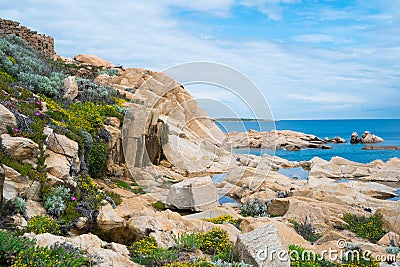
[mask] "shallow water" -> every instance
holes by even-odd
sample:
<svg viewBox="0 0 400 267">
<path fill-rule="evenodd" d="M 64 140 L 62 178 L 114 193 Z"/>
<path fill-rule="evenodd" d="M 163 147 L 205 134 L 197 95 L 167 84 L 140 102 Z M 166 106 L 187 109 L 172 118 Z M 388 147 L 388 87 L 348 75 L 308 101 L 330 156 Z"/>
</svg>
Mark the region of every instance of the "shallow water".
<svg viewBox="0 0 400 267">
<path fill-rule="evenodd" d="M 278 174 L 279 173 L 293 179 L 306 180 L 308 180 L 309 172 L 310 171 L 305 170 L 301 167 L 296 167 L 298 168 L 282 168 L 278 170 Z"/>
</svg>

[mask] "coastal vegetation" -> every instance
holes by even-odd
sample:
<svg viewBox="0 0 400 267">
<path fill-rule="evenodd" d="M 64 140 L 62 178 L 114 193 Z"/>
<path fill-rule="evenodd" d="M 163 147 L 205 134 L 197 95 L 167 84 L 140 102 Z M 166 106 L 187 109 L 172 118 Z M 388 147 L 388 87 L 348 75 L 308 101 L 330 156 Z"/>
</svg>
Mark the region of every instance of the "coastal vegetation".
<svg viewBox="0 0 400 267">
<path fill-rule="evenodd" d="M 383 227 L 382 218 L 376 214 L 369 217 L 356 215 L 348 213 L 343 216 L 343 219 L 347 224 L 346 228 L 355 233 L 360 237 L 365 238 L 375 243 L 383 237 L 387 232 Z"/>
</svg>

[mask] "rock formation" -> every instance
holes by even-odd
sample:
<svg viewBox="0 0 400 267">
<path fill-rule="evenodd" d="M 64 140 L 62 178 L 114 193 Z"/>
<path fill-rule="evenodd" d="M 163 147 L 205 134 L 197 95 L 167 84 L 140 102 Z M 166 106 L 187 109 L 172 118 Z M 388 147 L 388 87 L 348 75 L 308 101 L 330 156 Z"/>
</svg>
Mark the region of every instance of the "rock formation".
<svg viewBox="0 0 400 267">
<path fill-rule="evenodd" d="M 384 142 L 384 139 L 380 137 L 370 133 L 369 131 L 365 131 L 361 137 L 362 138 L 358 138 L 358 133 L 353 131 L 350 142 L 352 144 L 364 143 L 362 144 L 373 143 L 377 143 Z"/>
<path fill-rule="evenodd" d="M 258 132 L 254 130 L 250 130 L 247 132 L 234 132 L 227 134 L 226 138 L 224 143 L 226 147 L 232 146 L 235 148 L 240 148 L 247 147 L 252 148 L 275 149 L 279 149 L 283 148 L 289 150 L 297 150 L 305 148 L 311 148 L 330 149 L 333 148 L 325 144 L 328 142 L 313 135 L 287 130 L 273 130 L 270 132 Z"/>
<path fill-rule="evenodd" d="M 0 36 L 10 35 L 13 34 L 20 37 L 25 40 L 28 44 L 44 56 L 52 59 L 55 54 L 54 45 L 54 39 L 50 36 L 43 35 L 31 30 L 25 26 L 21 26 L 19 22 L 3 19 L 0 18 Z"/>
</svg>

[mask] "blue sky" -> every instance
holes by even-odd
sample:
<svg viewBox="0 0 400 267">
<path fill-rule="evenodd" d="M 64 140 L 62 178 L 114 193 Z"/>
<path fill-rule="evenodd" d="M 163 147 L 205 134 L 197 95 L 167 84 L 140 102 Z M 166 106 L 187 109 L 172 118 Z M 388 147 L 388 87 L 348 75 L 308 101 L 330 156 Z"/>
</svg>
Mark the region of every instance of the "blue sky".
<svg viewBox="0 0 400 267">
<path fill-rule="evenodd" d="M 394 118 L 400 118 L 400 0 L 356 0 L 352 1 L 316 0 L 213 0 L 191 1 L 183 0 L 157 1 L 107 0 L 101 1 L 87 0 L 83 1 L 69 0 L 50 1 L 46 0 L 22 0 L 16 1 L 0 0 L 0 17 L 16 20 L 29 27 L 52 36 L 56 39 L 56 50 L 61 56 L 71 57 L 80 53 L 93 53 L 114 63 L 130 67 L 140 67 L 161 70 L 177 64 L 195 61 L 208 61 L 222 63 L 237 69 L 255 82 L 266 98 L 276 119 Z M 233 107 L 240 117 L 252 116 L 243 106 L 240 99 L 221 89 L 198 86 L 187 86 L 188 90 L 196 97 L 211 99 Z M 215 105 L 209 106 L 203 101 L 211 116 L 220 117 L 226 115 Z"/>
</svg>

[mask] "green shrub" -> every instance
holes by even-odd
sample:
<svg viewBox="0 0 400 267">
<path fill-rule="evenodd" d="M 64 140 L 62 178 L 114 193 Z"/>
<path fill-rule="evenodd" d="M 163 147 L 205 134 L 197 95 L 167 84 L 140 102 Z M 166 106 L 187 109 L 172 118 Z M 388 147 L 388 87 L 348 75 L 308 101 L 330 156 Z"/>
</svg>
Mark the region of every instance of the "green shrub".
<svg viewBox="0 0 400 267">
<path fill-rule="evenodd" d="M 80 197 L 81 201 L 87 202 L 89 206 L 92 210 L 98 210 L 102 203 L 105 198 L 104 193 L 100 192 L 93 180 L 90 176 L 81 176 L 78 181 L 77 184 L 77 193 Z"/>
<path fill-rule="evenodd" d="M 82 214 L 78 212 L 77 212 L 75 208 L 78 202 L 76 201 L 70 201 L 69 203 L 68 201 L 65 211 L 59 218 L 60 221 L 63 221 L 68 224 L 75 220 L 76 219 L 82 216 Z"/>
<path fill-rule="evenodd" d="M 269 216 L 267 212 L 270 201 L 265 202 L 261 200 L 257 199 L 249 199 L 246 203 L 241 206 L 241 210 L 240 213 L 242 216 L 261 217 L 267 217 Z"/>
<path fill-rule="evenodd" d="M 42 216 L 36 216 L 28 220 L 28 225 L 27 230 L 28 232 L 32 232 L 36 234 L 50 233 L 56 235 L 60 234 L 59 225 L 56 221 L 48 217 Z"/>
<path fill-rule="evenodd" d="M 17 197 L 14 202 L 15 210 L 17 213 L 21 213 L 25 211 L 26 209 L 26 203 L 25 199 L 18 197 Z"/>
<path fill-rule="evenodd" d="M 108 196 L 113 200 L 116 206 L 119 206 L 122 202 L 122 198 L 120 194 L 110 191 L 107 191 L 106 194 Z"/>
<path fill-rule="evenodd" d="M 103 168 L 107 160 L 107 149 L 106 144 L 102 143 L 94 143 L 90 150 L 89 150 L 87 162 L 90 168 L 90 173 L 94 178 L 98 178 L 102 175 Z"/>
<path fill-rule="evenodd" d="M 153 202 L 153 206 L 156 210 L 161 211 L 165 210 L 165 204 L 163 202 L 159 201 L 158 201 L 154 203 Z"/>
<path fill-rule="evenodd" d="M 23 250 L 34 245 L 36 243 L 35 242 L 27 238 L 17 236 L 12 232 L 7 231 L 3 230 L 0 230 L 0 266 L 8 266 L 12 263 L 11 261 Z"/>
<path fill-rule="evenodd" d="M 353 259 L 352 255 L 357 255 L 357 253 L 349 253 L 348 256 L 349 260 L 344 260 L 341 262 L 330 262 L 325 259 L 320 255 L 311 251 L 309 251 L 304 248 L 297 245 L 289 245 L 289 254 L 291 258 L 291 266 L 294 267 L 380 267 L 379 263 L 374 260 L 373 258 L 369 257 L 364 258 L 362 252 L 359 252 L 359 259 L 356 257 Z"/>
<path fill-rule="evenodd" d="M 136 194 L 144 194 L 146 193 L 141 187 L 140 188 L 136 182 L 132 182 L 130 186 L 127 182 L 120 180 L 116 182 L 117 185 L 123 188 L 127 189 Z"/>
<path fill-rule="evenodd" d="M 355 215 L 347 213 L 343 217 L 343 219 L 348 225 L 345 227 L 349 230 L 355 233 L 359 237 L 368 239 L 372 242 L 376 242 L 384 236 L 387 232 L 383 227 L 382 218 L 376 214 L 372 216 L 368 217 Z"/>
<path fill-rule="evenodd" d="M 175 260 L 178 256 L 176 250 L 169 250 L 158 247 L 158 244 L 154 237 L 147 236 L 139 241 L 133 243 L 129 248 L 130 253 L 133 261 L 140 264 L 144 265 L 153 266 L 161 266 L 168 262 Z"/>
<path fill-rule="evenodd" d="M 181 251 L 190 251 L 194 252 L 200 245 L 198 241 L 198 235 L 194 233 L 186 234 L 188 233 L 183 233 L 174 237 L 174 240 L 176 244 L 177 249 Z"/>
<path fill-rule="evenodd" d="M 312 224 L 309 222 L 307 216 L 302 222 L 298 222 L 294 220 L 292 220 L 293 226 L 297 233 L 303 237 L 305 239 L 310 242 L 314 242 L 323 236 L 321 235 L 323 234 L 316 233 L 314 228 Z"/>
<path fill-rule="evenodd" d="M 67 252 L 65 248 L 61 246 L 62 247 L 53 247 L 50 249 L 46 247 L 29 247 L 21 251 L 18 255 L 15 262 L 11 267 L 25 267 L 36 266 L 57 267 L 62 266 L 77 267 L 86 266 L 88 260 L 83 256 L 78 253 Z"/>
<path fill-rule="evenodd" d="M 47 211 L 50 214 L 54 215 L 58 217 L 64 212 L 67 206 L 67 201 L 69 200 L 70 196 L 70 189 L 63 186 L 59 185 L 49 194 L 44 196 L 44 207 Z"/>
<path fill-rule="evenodd" d="M 229 236 L 227 232 L 219 228 L 215 228 L 211 230 L 197 235 L 198 242 L 198 247 L 207 254 L 214 255 L 232 250 L 232 244 L 229 240 Z"/>
<path fill-rule="evenodd" d="M 230 215 L 222 215 L 215 218 L 210 218 L 202 219 L 202 220 L 216 224 L 232 224 L 238 226 L 241 220 L 239 219 L 235 219 Z"/>
<path fill-rule="evenodd" d="M 31 47 L 27 46 L 26 42 L 20 38 L 13 35 L 9 35 L 4 37 L 0 37 L 0 64 L 3 68 L 5 72 L 15 77 L 34 93 L 42 93 L 51 96 L 55 96 L 59 94 L 59 91 L 62 86 L 62 81 L 65 75 L 54 71 L 50 61 L 48 61 L 37 54 Z"/>
</svg>

